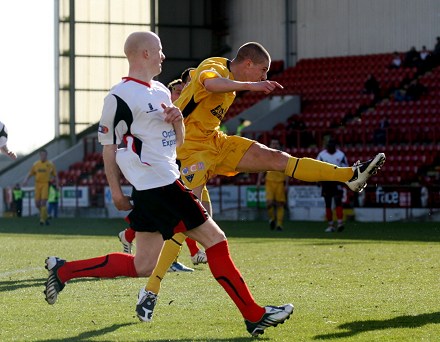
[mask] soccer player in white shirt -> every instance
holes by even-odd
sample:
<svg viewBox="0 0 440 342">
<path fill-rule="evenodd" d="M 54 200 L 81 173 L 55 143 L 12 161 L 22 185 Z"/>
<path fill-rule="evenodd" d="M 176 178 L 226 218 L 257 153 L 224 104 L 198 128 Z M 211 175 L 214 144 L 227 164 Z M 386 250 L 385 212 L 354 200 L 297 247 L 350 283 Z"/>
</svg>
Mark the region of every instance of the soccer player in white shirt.
<svg viewBox="0 0 440 342">
<path fill-rule="evenodd" d="M 328 226 L 324 232 L 335 232 L 336 230 L 341 233 L 344 229 L 342 200 L 343 190 L 343 184 L 338 182 L 327 182 L 320 182 L 322 192 L 325 202 L 326 214 L 326 218 L 328 222 Z M 349 166 L 344 152 L 336 148 L 336 142 L 332 137 L 328 142 L 325 149 L 318 154 L 317 159 L 318 160 L 332 164 L 341 167 Z M 332 209 L 333 199 L 335 203 L 335 209 L 337 221 L 337 227 L 336 229 L 333 220 L 333 211 Z"/>
<path fill-rule="evenodd" d="M 169 239 L 179 231 L 201 243 L 205 249 L 212 274 L 234 302 L 244 318 L 247 330 L 253 336 L 262 334 L 266 328 L 283 323 L 293 312 L 293 304 L 261 307 L 256 303 L 248 287 L 231 258 L 225 234 L 208 214 L 193 192 L 183 185 L 176 162 L 176 147 L 182 144 L 185 130 L 181 111 L 172 105 L 168 88 L 152 79 L 160 73 L 164 55 L 159 37 L 151 32 L 134 32 L 127 38 L 124 48 L 129 64 L 129 75 L 111 90 L 105 99 L 98 136 L 103 148 L 104 167 L 116 208 L 120 210 L 132 210 L 128 216 L 131 226 L 136 232 L 137 248 L 134 256 L 126 253 L 113 253 L 95 258 L 68 262 L 57 257 L 47 257 L 45 266 L 49 272 L 45 293 L 46 301 L 50 304 L 55 304 L 59 293 L 70 279 L 87 277 L 110 278 L 119 276 L 136 277 L 146 277 L 151 274 L 156 264 L 165 239 Z M 142 287 L 136 308 L 137 316 L 144 321 L 148 321 L 154 299 Z M 129 197 L 122 193 L 120 182 L 120 171 L 133 186 L 132 204 Z M 122 149 L 117 149 L 124 140 L 127 146 Z"/>
</svg>

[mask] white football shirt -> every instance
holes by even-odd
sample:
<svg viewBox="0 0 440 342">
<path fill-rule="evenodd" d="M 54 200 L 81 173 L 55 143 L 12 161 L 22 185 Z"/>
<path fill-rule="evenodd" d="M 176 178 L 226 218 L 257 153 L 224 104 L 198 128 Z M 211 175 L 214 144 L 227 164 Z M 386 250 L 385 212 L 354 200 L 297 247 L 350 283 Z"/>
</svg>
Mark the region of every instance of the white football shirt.
<svg viewBox="0 0 440 342">
<path fill-rule="evenodd" d="M 8 136 L 6 127 L 1 121 L 0 124 L 0 148 L 1 148 L 7 145 Z"/>
<path fill-rule="evenodd" d="M 170 92 L 164 85 L 154 80 L 150 84 L 131 78 L 126 77 L 111 89 L 105 99 L 98 131 L 98 140 L 103 145 L 115 144 L 120 146 L 123 141 L 127 146 L 117 150 L 116 161 L 126 179 L 138 190 L 145 190 L 171 184 L 180 176 L 176 160 L 176 135 L 172 125 L 164 121 L 164 116 L 161 104 L 171 105 Z"/>
<path fill-rule="evenodd" d="M 339 167 L 347 167 L 348 163 L 345 154 L 341 151 L 342 150 L 336 149 L 335 153 L 331 154 L 325 149 L 318 154 L 317 159 L 318 160 L 329 163 L 335 165 Z"/>
</svg>

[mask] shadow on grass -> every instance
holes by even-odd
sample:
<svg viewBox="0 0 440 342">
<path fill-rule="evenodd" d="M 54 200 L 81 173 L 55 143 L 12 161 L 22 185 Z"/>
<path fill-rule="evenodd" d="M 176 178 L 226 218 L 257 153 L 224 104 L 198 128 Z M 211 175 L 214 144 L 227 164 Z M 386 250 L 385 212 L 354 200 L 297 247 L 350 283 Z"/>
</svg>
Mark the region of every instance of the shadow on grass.
<svg viewBox="0 0 440 342">
<path fill-rule="evenodd" d="M 25 288 L 40 287 L 42 286 L 47 279 L 48 278 L 40 278 L 36 279 L 32 279 L 16 280 L 0 281 L 0 292 L 8 292 L 17 290 Z"/>
<path fill-rule="evenodd" d="M 54 339 L 50 339 L 38 340 L 40 342 L 49 342 L 54 341 L 52 342 L 61 341 L 90 341 L 92 338 L 104 335 L 105 334 L 113 332 L 123 327 L 132 325 L 137 323 L 125 323 L 121 324 L 115 324 L 106 328 L 99 329 L 97 330 L 84 332 L 72 337 L 63 338 L 63 339 L 58 338 Z"/>
<path fill-rule="evenodd" d="M 361 222 L 347 222 L 345 231 L 338 233 L 324 233 L 326 226 L 325 222 L 297 221 L 289 221 L 286 218 L 283 232 L 269 230 L 267 221 L 218 221 L 219 225 L 225 232 L 228 237 L 241 238 L 288 239 L 326 239 L 330 244 L 348 240 L 400 241 L 440 242 L 440 222 L 373 222 L 369 223 Z M 0 218 L 0 234 L 29 234 L 54 236 L 53 238 L 69 236 L 112 236 L 116 238 L 118 233 L 127 227 L 126 222 L 122 219 L 72 218 L 59 218 L 53 221 L 50 226 L 39 226 L 37 218 L 33 217 L 18 218 Z"/>
<path fill-rule="evenodd" d="M 187 342 L 201 341 L 206 342 L 235 342 L 256 341 L 269 341 L 272 339 L 268 338 L 262 338 L 259 336 L 258 338 L 249 336 L 249 337 L 224 338 L 209 339 L 203 338 L 193 338 L 189 339 L 185 338 L 173 338 L 172 340 L 168 339 L 161 339 L 149 340 L 147 341 L 154 342 L 168 342 L 172 341 Z M 138 341 L 146 341 L 145 339 L 141 339 Z"/>
<path fill-rule="evenodd" d="M 429 324 L 440 324 L 440 312 L 435 312 L 433 313 L 414 315 L 399 316 L 391 319 L 379 320 L 356 321 L 339 325 L 337 328 L 343 330 L 347 330 L 341 332 L 315 336 L 313 340 L 325 340 L 330 339 L 352 337 L 358 334 L 371 331 L 401 328 L 417 328 Z"/>
<path fill-rule="evenodd" d="M 66 342 L 73 341 L 71 342 L 84 341 L 90 341 L 94 338 L 101 337 L 107 333 L 111 333 L 121 328 L 128 326 L 134 325 L 139 323 L 125 323 L 121 324 L 115 324 L 105 328 L 99 329 L 93 331 L 89 331 L 81 333 L 75 336 L 63 338 L 50 339 L 46 339 L 36 340 L 39 342 L 56 342 L 61 341 Z M 196 341 L 228 342 L 231 341 L 240 342 L 251 341 L 255 341 L 255 337 L 242 337 L 222 339 L 201 339 L 173 338 L 173 341 L 187 342 Z M 169 342 L 171 339 L 160 339 L 150 340 L 147 341 L 164 342 Z M 270 340 L 267 338 L 260 338 L 257 340 L 262 341 Z M 146 341 L 145 337 L 138 340 L 139 341 Z M 131 337 L 130 340 L 134 340 Z"/>
<path fill-rule="evenodd" d="M 43 292 L 45 284 L 48 278 L 38 278 L 36 279 L 10 280 L 4 281 L 0 281 L 0 292 L 8 292 L 18 290 L 25 288 L 30 288 L 37 287 L 41 288 L 41 292 Z M 85 278 L 87 279 L 76 279 L 69 281 L 69 285 L 78 282 L 82 282 L 99 281 L 112 280 L 110 279 Z"/>
</svg>

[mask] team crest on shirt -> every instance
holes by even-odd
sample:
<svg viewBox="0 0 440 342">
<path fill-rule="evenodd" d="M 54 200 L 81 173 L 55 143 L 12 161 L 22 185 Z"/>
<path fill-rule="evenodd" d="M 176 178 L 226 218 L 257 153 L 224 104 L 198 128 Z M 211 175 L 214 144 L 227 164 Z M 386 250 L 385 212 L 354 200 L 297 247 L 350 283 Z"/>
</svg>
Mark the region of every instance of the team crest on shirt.
<svg viewBox="0 0 440 342">
<path fill-rule="evenodd" d="M 157 111 L 159 109 L 155 109 L 151 103 L 148 103 L 148 106 L 149 110 L 145 112 L 148 113 L 149 113 Z"/>
<path fill-rule="evenodd" d="M 215 116 L 220 120 L 222 120 L 223 117 L 227 110 L 227 109 L 222 108 L 221 105 L 219 105 L 210 111 Z"/>
<path fill-rule="evenodd" d="M 109 130 L 108 127 L 107 127 L 103 125 L 99 125 L 98 130 L 99 133 L 103 133 L 104 134 L 108 133 Z"/>
<path fill-rule="evenodd" d="M 193 178 L 194 178 L 194 174 L 189 175 L 184 177 L 189 181 L 187 182 L 192 182 Z"/>
</svg>

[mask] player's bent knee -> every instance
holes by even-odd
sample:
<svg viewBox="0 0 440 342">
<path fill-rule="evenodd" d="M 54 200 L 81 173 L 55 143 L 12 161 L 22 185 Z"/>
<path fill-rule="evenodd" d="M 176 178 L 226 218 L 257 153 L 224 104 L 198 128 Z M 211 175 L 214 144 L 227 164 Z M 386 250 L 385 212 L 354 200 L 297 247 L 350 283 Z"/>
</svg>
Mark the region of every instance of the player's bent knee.
<svg viewBox="0 0 440 342">
<path fill-rule="evenodd" d="M 139 259 L 137 259 L 137 261 L 135 256 L 134 266 L 138 277 L 146 277 L 150 276 L 153 272 L 157 262 L 157 260 L 156 259 L 154 263 L 145 258 Z"/>
</svg>

